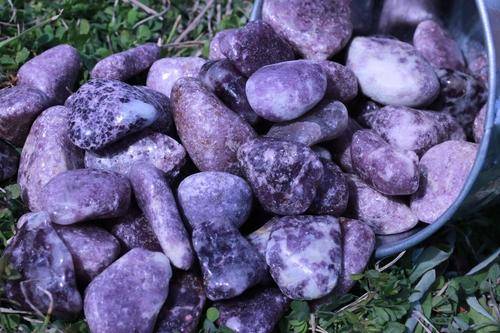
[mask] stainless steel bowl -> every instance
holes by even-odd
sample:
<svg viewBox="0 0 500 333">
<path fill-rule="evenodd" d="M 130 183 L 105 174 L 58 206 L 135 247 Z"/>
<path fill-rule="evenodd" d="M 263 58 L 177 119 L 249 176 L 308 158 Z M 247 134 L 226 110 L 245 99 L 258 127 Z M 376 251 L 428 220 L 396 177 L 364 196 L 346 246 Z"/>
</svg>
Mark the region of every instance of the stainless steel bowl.
<svg viewBox="0 0 500 333">
<path fill-rule="evenodd" d="M 497 81 L 497 77 L 500 77 L 500 0 L 454 0 L 449 3 L 447 10 L 450 14 L 443 18 L 448 28 L 461 44 L 463 44 L 473 38 L 487 47 L 489 67 L 489 85 L 488 110 L 485 125 L 485 132 L 472 170 L 459 196 L 443 215 L 435 222 L 422 228 L 413 230 L 404 234 L 382 237 L 378 239 L 375 257 L 381 258 L 395 254 L 412 247 L 428 238 L 456 216 L 468 216 L 488 206 L 499 204 L 500 194 L 500 85 Z M 258 20 L 261 16 L 262 4 L 266 0 L 255 0 L 251 20 Z"/>
</svg>

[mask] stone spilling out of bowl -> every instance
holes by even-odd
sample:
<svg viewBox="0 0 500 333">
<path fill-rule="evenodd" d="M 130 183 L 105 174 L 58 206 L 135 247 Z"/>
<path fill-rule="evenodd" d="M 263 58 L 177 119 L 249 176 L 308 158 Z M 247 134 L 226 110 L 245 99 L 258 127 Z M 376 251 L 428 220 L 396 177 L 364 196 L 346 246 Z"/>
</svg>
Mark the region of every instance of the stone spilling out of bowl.
<svg viewBox="0 0 500 333">
<path fill-rule="evenodd" d="M 0 180 L 8 180 L 17 175 L 23 201 L 31 211 L 20 219 L 17 232 L 3 256 L 20 275 L 5 282 L 6 298 L 22 310 L 48 312 L 60 319 L 74 319 L 83 311 L 92 333 L 166 332 L 194 332 L 207 304 L 219 309 L 218 323 L 240 333 L 271 333 L 293 299 L 310 301 L 316 307 L 348 292 L 355 284 L 350 275 L 362 273 L 374 250 L 376 236 L 405 233 L 420 223 L 434 223 L 456 199 L 472 167 L 484 127 L 487 89 L 484 74 L 484 47 L 462 50 L 443 25 L 437 8 L 424 0 L 409 0 L 410 11 L 402 2 L 385 0 L 377 31 L 367 34 L 367 24 L 378 26 L 361 1 L 337 0 L 265 0 L 262 19 L 218 33 L 210 44 L 210 61 L 197 57 L 160 58 L 160 48 L 154 44 L 139 45 L 99 61 L 91 72 L 91 79 L 72 93 L 80 68 L 80 57 L 73 47 L 61 44 L 33 58 L 20 68 L 18 86 L 0 90 Z M 126 81 L 148 71 L 146 86 L 133 86 Z M 19 157 L 15 147 L 23 147 Z"/>
</svg>

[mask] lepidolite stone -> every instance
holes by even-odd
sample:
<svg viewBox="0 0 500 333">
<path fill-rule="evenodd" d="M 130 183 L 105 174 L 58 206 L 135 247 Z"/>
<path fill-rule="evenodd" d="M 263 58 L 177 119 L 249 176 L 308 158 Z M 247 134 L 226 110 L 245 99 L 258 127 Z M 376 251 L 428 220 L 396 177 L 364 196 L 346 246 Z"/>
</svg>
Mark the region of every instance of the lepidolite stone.
<svg viewBox="0 0 500 333">
<path fill-rule="evenodd" d="M 241 147 L 238 152 L 238 157 L 245 175 L 262 207 L 267 211 L 281 215 L 290 215 L 301 214 L 308 209 L 316 195 L 316 191 L 323 174 L 323 167 L 317 155 L 309 148 L 301 144 L 270 138 L 260 138 L 248 142 Z"/>
<path fill-rule="evenodd" d="M 49 213 L 53 223 L 65 225 L 96 219 L 104 219 L 116 217 L 124 215 L 128 210 L 131 198 L 131 189 L 128 180 L 124 177 L 118 174 L 110 172 L 90 169 L 79 169 L 66 171 L 59 174 L 50 180 L 43 188 L 41 192 L 41 208 Z"/>
<path fill-rule="evenodd" d="M 185 229 L 176 205 L 176 201 L 163 173 L 151 164 L 143 163 L 138 163 L 133 165 L 130 171 L 129 176 L 137 202 L 144 215 L 149 222 L 164 252 L 175 267 L 182 269 L 189 269 L 193 261 L 193 255 L 187 232 Z"/>
<path fill-rule="evenodd" d="M 91 332 L 96 333 L 128 333 L 132 332 L 143 333 L 149 333 L 153 331 L 157 316 L 168 295 L 170 278 L 172 274 L 168 259 L 163 254 L 137 248 L 131 250 L 115 262 L 94 279 L 86 289 L 84 303 L 84 313 Z"/>
<path fill-rule="evenodd" d="M 107 267 L 113 263 L 120 256 L 120 243 L 109 233 L 103 229 L 93 225 L 82 225 L 60 226 L 54 225 L 58 234 L 64 242 L 72 256 L 77 280 L 83 285 L 87 284 Z"/>
<path fill-rule="evenodd" d="M 306 59 L 311 59 L 324 60 L 329 58 L 334 55 L 344 47 L 350 38 L 353 30 L 351 19 L 350 1 L 344 0 L 268 0 L 264 2 L 262 11 L 263 19 L 271 25 L 275 31 L 292 44 L 297 51 Z"/>
<path fill-rule="evenodd" d="M 252 206 L 252 190 L 245 180 L 237 176 L 223 172 L 201 172 L 187 177 L 180 184 L 178 188 L 178 200 L 184 215 L 191 226 L 192 227 L 211 219 L 227 219 L 237 228 L 244 224 L 250 214 Z"/>
<path fill-rule="evenodd" d="M 21 189 L 21 195 L 24 202 L 32 211 L 37 211 L 41 210 L 41 190 L 52 178 L 64 171 L 76 169 L 83 167 L 83 151 L 71 142 L 68 135 L 68 121 L 70 109 L 60 106 L 56 106 L 48 109 L 41 114 L 34 122 L 27 138 L 21 154 L 18 176 L 18 183 Z"/>
<path fill-rule="evenodd" d="M 119 53 L 113 54 L 99 61 L 92 70 L 90 75 L 92 79 L 98 78 L 124 81 L 148 69 L 160 56 L 160 47 L 153 43 L 146 43 Z"/>
<path fill-rule="evenodd" d="M 40 90 L 26 86 L 16 86 L 16 87 L 1 89 L 0 92 L 0 138 L 6 139 L 17 146 L 22 147 L 29 132 L 31 125 L 39 114 L 51 105 L 51 102 L 47 95 Z"/>
<path fill-rule="evenodd" d="M 150 128 L 155 131 L 165 134 L 172 134 L 175 127 L 171 111 L 170 103 L 170 99 L 165 95 L 157 91 L 145 86 L 135 86 L 135 88 L 139 89 L 146 95 L 150 102 L 154 105 L 156 109 L 161 111 L 156 121 L 151 124 Z"/>
<path fill-rule="evenodd" d="M 468 72 L 481 81 L 484 85 L 488 86 L 489 70 L 488 52 L 484 46 L 479 41 L 472 39 L 467 40 L 464 47 L 464 55 L 466 59 Z"/>
<path fill-rule="evenodd" d="M 473 136 L 476 143 L 480 143 L 484 134 L 485 127 L 486 115 L 488 110 L 488 106 L 484 105 L 476 117 L 473 124 Z"/>
<path fill-rule="evenodd" d="M 327 85 L 326 75 L 321 66 L 311 62 L 303 60 L 298 60 L 294 61 L 284 62 L 267 66 L 261 68 L 252 75 L 247 82 L 246 87 L 246 92 L 248 100 L 253 110 L 260 116 L 265 119 L 275 122 L 291 120 L 299 117 L 311 109 L 324 97 Z"/>
<path fill-rule="evenodd" d="M 264 260 L 251 244 L 239 233 L 235 226 L 227 220 L 216 220 L 214 219 L 195 226 L 192 237 L 193 245 L 200 263 L 207 295 L 210 300 L 215 300 L 228 299 L 239 295 L 249 288 L 257 284 L 265 277 L 267 272 Z"/>
<path fill-rule="evenodd" d="M 247 236 L 248 241 L 252 244 L 259 253 L 265 258 L 267 247 L 267 245 L 271 232 L 275 227 L 280 220 L 280 217 L 274 217 L 265 223 L 264 225 Z"/>
<path fill-rule="evenodd" d="M 176 271 L 174 274 L 169 286 L 170 291 L 166 302 L 160 312 L 157 319 L 156 326 L 156 333 L 193 333 L 197 332 L 197 327 L 205 304 L 206 298 L 203 286 L 203 280 L 197 275 L 192 272 L 186 272 Z"/>
<path fill-rule="evenodd" d="M 209 52 L 208 59 L 213 60 L 219 60 L 224 59 L 226 58 L 222 52 L 221 50 L 221 46 L 222 40 L 226 38 L 237 31 L 239 29 L 227 29 L 217 32 L 210 42 Z"/>
<path fill-rule="evenodd" d="M 290 302 L 277 288 L 268 288 L 264 289 L 254 289 L 234 299 L 215 303 L 213 306 L 219 310 L 219 315 L 218 324 L 230 328 L 233 332 L 240 333 L 272 333 L 280 320 L 288 308 Z"/>
<path fill-rule="evenodd" d="M 413 38 L 413 44 L 415 47 L 424 57 L 428 61 L 437 68 L 443 68 L 463 71 L 465 67 L 465 62 L 461 50 L 456 42 L 440 24 L 432 20 L 427 20 L 420 23 L 416 29 Z"/>
<path fill-rule="evenodd" d="M 410 151 L 400 150 L 391 146 L 385 141 L 373 130 L 361 130 L 354 133 L 351 148 L 351 156 L 354 170 L 361 179 L 378 191 L 387 195 L 408 195 L 416 192 L 419 185 L 418 156 L 414 152 Z"/>
<path fill-rule="evenodd" d="M 186 151 L 178 142 L 166 135 L 149 131 L 147 130 L 137 134 L 123 139 L 118 142 L 98 151 L 87 151 L 85 155 L 85 167 L 89 168 L 112 171 L 126 176 L 135 162 L 148 162 L 164 172 L 170 177 L 174 177 L 178 175 L 181 168 L 184 165 L 186 157 Z"/>
<path fill-rule="evenodd" d="M 270 25 L 260 20 L 248 23 L 243 27 L 225 36 L 220 42 L 220 52 L 227 58 L 231 60 L 239 72 L 248 77 L 261 67 L 272 64 L 292 60 L 296 58 L 293 50 L 290 45 L 279 37 Z"/>
<path fill-rule="evenodd" d="M 354 99 L 358 93 L 358 84 L 356 76 L 349 68 L 335 62 L 326 60 L 322 60 L 313 62 L 321 66 L 326 75 L 327 81 L 327 85 L 325 97 L 332 100 L 338 100 L 344 103 L 346 103 Z"/>
<path fill-rule="evenodd" d="M 212 93 L 207 90 L 199 80 L 192 78 L 181 78 L 175 85 L 172 91 L 172 103 L 174 119 L 180 139 L 195 165 L 202 171 L 224 171 L 240 175 L 240 168 L 236 156 L 237 149 L 247 141 L 255 137 L 255 133 L 251 126 L 235 113 L 229 109 Z"/>
<path fill-rule="evenodd" d="M 271 233 L 267 244 L 266 261 L 270 268 L 271 275 L 283 293 L 289 298 L 306 300 L 317 299 L 330 293 L 336 285 L 342 269 L 342 250 L 340 225 L 335 217 L 329 216 L 309 216 L 282 217 Z"/>
<path fill-rule="evenodd" d="M 16 149 L 6 142 L 0 139 L 0 181 L 2 181 L 12 177 L 16 174 L 19 162 L 19 157 Z"/>
<path fill-rule="evenodd" d="M 348 54 L 347 65 L 355 74 L 358 79 L 361 89 L 365 95 L 382 104 L 415 107 L 429 105 L 437 96 L 440 88 L 439 81 L 432 66 L 424 59 L 412 45 L 394 39 L 381 37 L 355 37 L 351 43 Z"/>
<path fill-rule="evenodd" d="M 473 166 L 478 148 L 477 144 L 461 141 L 446 141 L 432 148 L 423 155 L 420 161 L 420 165 L 421 185 L 418 192 L 413 195 L 411 199 L 411 209 L 421 221 L 428 223 L 433 223 L 451 206 L 460 193 L 465 182 Z"/>
<path fill-rule="evenodd" d="M 350 151 L 350 149 L 352 142 L 352 138 L 354 133 L 363 128 L 353 119 L 349 117 L 347 127 L 345 131 L 337 138 L 331 141 L 331 144 L 327 147 L 329 147 L 333 155 L 333 159 L 345 172 L 352 173 L 354 172 Z"/>
<path fill-rule="evenodd" d="M 72 257 L 66 246 L 51 225 L 49 215 L 43 211 L 29 216 L 24 224 L 8 245 L 3 254 L 3 258 L 7 260 L 20 275 L 20 279 L 5 279 L 4 284 L 4 291 L 7 299 L 17 302 L 21 308 L 30 311 L 36 311 L 45 316 L 51 308 L 53 316 L 68 319 L 74 318 L 81 311 L 82 305 L 81 297 L 76 287 L 75 276 Z"/>
<path fill-rule="evenodd" d="M 411 229 L 418 223 L 418 219 L 401 198 L 386 196 L 375 190 L 370 187 L 355 175 L 350 174 L 345 177 L 347 177 L 349 189 L 349 215 L 364 222 L 370 226 L 376 234 L 385 235 L 400 233 Z"/>
<path fill-rule="evenodd" d="M 50 100 L 55 104 L 63 104 L 66 99 L 70 94 L 77 80 L 81 65 L 81 60 L 78 51 L 70 45 L 62 44 L 49 49 L 30 60 L 20 67 L 17 74 L 18 81 L 18 85 L 31 87 L 40 90 L 45 93 Z"/>
<path fill-rule="evenodd" d="M 301 143 L 310 146 L 322 142 L 331 140 L 341 135 L 347 127 L 348 123 L 348 112 L 346 108 L 342 103 L 337 101 L 331 102 L 326 101 L 320 103 L 309 112 L 301 117 L 289 122 L 279 123 L 274 125 L 265 136 Z"/>
<path fill-rule="evenodd" d="M 205 64 L 206 60 L 198 57 L 174 57 L 170 58 L 164 58 L 157 61 L 152 65 L 149 71 L 146 84 L 148 87 L 170 97 L 172 89 L 177 80 L 183 77 L 197 77 L 201 67 Z"/>
</svg>

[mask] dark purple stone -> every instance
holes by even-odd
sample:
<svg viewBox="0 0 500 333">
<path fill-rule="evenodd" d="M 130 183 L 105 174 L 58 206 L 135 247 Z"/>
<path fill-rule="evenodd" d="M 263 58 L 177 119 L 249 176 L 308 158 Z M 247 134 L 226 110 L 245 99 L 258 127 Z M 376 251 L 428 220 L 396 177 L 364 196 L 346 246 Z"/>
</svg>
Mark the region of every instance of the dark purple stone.
<svg viewBox="0 0 500 333">
<path fill-rule="evenodd" d="M 5 180 L 14 176 L 17 172 L 19 161 L 19 156 L 15 148 L 6 142 L 0 139 L 0 181 Z"/>
<path fill-rule="evenodd" d="M 489 73 L 489 68 L 488 53 L 485 47 L 481 43 L 471 38 L 466 41 L 464 48 L 464 55 L 466 59 L 468 72 L 481 81 L 484 85 L 488 86 Z"/>
<path fill-rule="evenodd" d="M 134 86 L 143 92 L 148 98 L 150 102 L 154 105 L 156 109 L 161 111 L 157 120 L 149 127 L 154 131 L 169 135 L 170 135 L 174 132 L 175 126 L 172 115 L 170 100 L 167 96 L 162 93 L 145 86 Z"/>
<path fill-rule="evenodd" d="M 331 141 L 328 147 L 332 153 L 333 159 L 345 172 L 352 173 L 354 172 L 350 151 L 351 146 L 352 142 L 352 138 L 354 133 L 363 128 L 353 119 L 349 117 L 347 127 L 345 131 L 341 135 L 341 136 Z"/>
<path fill-rule="evenodd" d="M 210 42 L 209 52 L 208 59 L 213 60 L 219 60 L 224 59 L 226 58 L 224 54 L 222 54 L 221 47 L 222 40 L 226 38 L 237 31 L 238 29 L 232 28 L 234 29 L 227 29 L 217 32 Z"/>
<path fill-rule="evenodd" d="M 346 103 L 354 99 L 358 93 L 358 82 L 354 73 L 347 67 L 332 61 L 325 60 L 322 60 L 313 62 L 321 66 L 326 75 L 327 81 L 327 85 L 325 97 L 331 100 L 338 100 L 343 103 Z"/>
</svg>

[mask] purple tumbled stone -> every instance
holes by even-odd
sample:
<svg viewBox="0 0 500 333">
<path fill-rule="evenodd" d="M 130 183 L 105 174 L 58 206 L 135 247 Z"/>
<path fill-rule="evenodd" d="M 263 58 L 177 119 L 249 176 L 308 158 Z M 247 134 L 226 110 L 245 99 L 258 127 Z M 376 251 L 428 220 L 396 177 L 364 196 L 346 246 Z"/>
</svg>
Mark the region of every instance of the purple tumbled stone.
<svg viewBox="0 0 500 333">
<path fill-rule="evenodd" d="M 325 98 L 332 100 L 338 100 L 343 103 L 346 103 L 354 99 L 358 93 L 358 83 L 355 74 L 347 67 L 332 61 L 322 60 L 313 62 L 321 66 L 326 75 L 327 81 L 327 86 L 325 94 Z"/>
<path fill-rule="evenodd" d="M 134 87 L 140 90 L 146 95 L 150 102 L 154 105 L 156 109 L 161 111 L 156 121 L 151 124 L 150 128 L 155 131 L 161 133 L 170 135 L 174 130 L 175 126 L 173 120 L 170 103 L 170 99 L 165 95 L 157 91 L 145 86 L 136 86 Z"/>
<path fill-rule="evenodd" d="M 124 215 L 128 210 L 131 198 L 131 190 L 129 182 L 126 178 L 118 174 L 105 171 L 89 169 L 79 169 L 62 172 L 53 178 L 41 189 L 41 208 L 49 213 L 53 223 L 66 225 L 88 220 L 112 218 Z"/>
<path fill-rule="evenodd" d="M 333 159 L 345 172 L 352 173 L 354 172 L 350 151 L 350 149 L 352 142 L 352 138 L 354 133 L 363 128 L 353 119 L 349 117 L 347 127 L 345 131 L 337 138 L 331 141 L 328 147 L 332 151 Z"/>
<path fill-rule="evenodd" d="M 481 81 L 484 85 L 488 86 L 489 73 L 489 68 L 488 53 L 485 47 L 481 43 L 471 38 L 465 42 L 464 51 L 464 55 L 466 59 L 468 72 Z"/>
<path fill-rule="evenodd" d="M 84 311 L 86 320 L 92 333 L 152 333 L 157 316 L 168 295 L 169 289 L 169 282 L 172 274 L 168 259 L 162 253 L 149 251 L 144 249 L 136 248 L 131 250 L 107 268 L 90 283 L 85 292 L 84 305 Z"/>
<path fill-rule="evenodd" d="M 18 85 L 31 87 L 40 90 L 46 94 L 53 103 L 62 104 L 70 94 L 77 80 L 81 65 L 81 60 L 78 51 L 70 45 L 62 44 L 49 49 L 30 60 L 20 67 L 17 74 L 18 81 Z"/>
<path fill-rule="evenodd" d="M 332 155 L 330 151 L 324 147 L 316 145 L 311 147 L 310 147 L 317 155 L 320 159 L 324 159 L 330 161 L 332 161 Z"/>
<path fill-rule="evenodd" d="M 248 241 L 252 244 L 259 253 L 265 258 L 267 247 L 267 245 L 271 232 L 275 227 L 279 221 L 281 217 L 275 217 L 267 221 L 264 225 L 247 236 Z"/>
<path fill-rule="evenodd" d="M 485 128 L 486 115 L 488 110 L 487 104 L 482 107 L 480 111 L 476 117 L 473 124 L 473 134 L 474 140 L 476 143 L 480 143 L 484 134 Z"/>
<path fill-rule="evenodd" d="M 232 28 L 234 29 L 227 29 L 217 32 L 210 42 L 209 52 L 208 59 L 213 60 L 219 60 L 224 59 L 226 58 L 224 54 L 222 53 L 221 48 L 221 44 L 223 39 L 228 38 L 231 34 L 235 33 L 238 29 Z"/>
<path fill-rule="evenodd" d="M 14 176 L 17 172 L 19 161 L 19 157 L 17 152 L 15 148 L 6 142 L 0 139 L 0 181 L 5 180 Z"/>
</svg>

